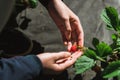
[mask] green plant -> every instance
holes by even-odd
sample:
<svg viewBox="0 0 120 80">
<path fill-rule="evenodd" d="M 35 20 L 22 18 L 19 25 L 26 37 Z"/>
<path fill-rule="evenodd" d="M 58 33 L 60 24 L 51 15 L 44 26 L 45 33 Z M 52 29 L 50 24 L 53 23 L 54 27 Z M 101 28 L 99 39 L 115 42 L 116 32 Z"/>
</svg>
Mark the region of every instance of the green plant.
<svg viewBox="0 0 120 80">
<path fill-rule="evenodd" d="M 96 78 L 95 76 L 94 80 L 98 78 L 100 79 L 98 80 L 105 80 L 110 78 L 114 78 L 116 77 L 120 80 L 120 76 L 119 78 L 120 72 L 120 21 L 119 16 L 117 10 L 113 7 L 109 6 L 111 7 L 107 7 L 104 9 L 103 10 L 100 16 L 101 16 L 101 18 L 105 23 L 108 30 L 113 30 L 114 32 L 111 36 L 112 42 L 113 40 L 112 44 L 108 44 L 102 41 L 101 42 L 96 38 L 93 39 L 92 43 L 94 47 L 95 48 L 88 47 L 90 48 L 88 48 L 84 51 L 84 55 L 77 60 L 75 64 L 75 66 L 76 74 L 80 74 L 84 72 L 89 69 L 91 69 L 96 72 Z M 99 60 L 100 64 L 98 65 L 97 63 Z"/>
</svg>

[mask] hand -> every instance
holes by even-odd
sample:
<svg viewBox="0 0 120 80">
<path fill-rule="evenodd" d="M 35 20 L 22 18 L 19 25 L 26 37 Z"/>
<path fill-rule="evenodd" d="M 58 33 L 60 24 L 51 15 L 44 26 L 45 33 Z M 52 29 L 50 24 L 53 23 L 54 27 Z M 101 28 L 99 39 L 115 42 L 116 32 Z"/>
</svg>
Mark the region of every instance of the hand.
<svg viewBox="0 0 120 80">
<path fill-rule="evenodd" d="M 45 53 L 37 55 L 38 57 L 41 61 L 43 65 L 44 71 L 43 69 L 44 74 L 57 74 L 63 71 L 74 64 L 78 57 L 82 55 L 81 53 L 77 52 L 72 55 L 70 54 L 72 53 L 66 52 L 60 52 L 56 53 Z"/>
<path fill-rule="evenodd" d="M 82 27 L 79 19 L 66 5 L 60 0 L 50 0 L 49 4 L 48 5 L 48 11 L 50 15 L 60 30 L 63 38 L 64 44 L 67 45 L 67 49 L 69 50 L 74 43 L 76 44 L 77 42 L 77 45 L 83 47 L 84 36 Z"/>
</svg>

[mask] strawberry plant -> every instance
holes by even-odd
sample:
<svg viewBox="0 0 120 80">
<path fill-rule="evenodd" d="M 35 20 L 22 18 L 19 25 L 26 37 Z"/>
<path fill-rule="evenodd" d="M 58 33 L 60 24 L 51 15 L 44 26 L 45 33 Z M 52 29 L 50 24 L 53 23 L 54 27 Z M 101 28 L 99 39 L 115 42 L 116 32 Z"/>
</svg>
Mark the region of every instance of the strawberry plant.
<svg viewBox="0 0 120 80">
<path fill-rule="evenodd" d="M 108 80 L 109 78 L 113 78 L 115 80 L 120 80 L 120 22 L 119 15 L 116 9 L 115 8 L 110 6 L 111 7 L 105 7 L 102 12 L 100 16 L 101 16 L 101 19 L 105 22 L 106 26 L 107 29 L 110 30 L 114 31 L 114 32 L 111 36 L 112 43 L 110 44 L 105 43 L 104 41 L 100 41 L 96 38 L 93 39 L 92 43 L 94 47 L 89 47 L 84 51 L 84 55 L 82 56 L 76 61 L 75 66 L 76 74 L 80 74 L 84 72 L 89 69 L 90 69 L 96 72 L 96 76 L 91 80 Z M 99 65 L 98 63 L 99 61 Z"/>
</svg>

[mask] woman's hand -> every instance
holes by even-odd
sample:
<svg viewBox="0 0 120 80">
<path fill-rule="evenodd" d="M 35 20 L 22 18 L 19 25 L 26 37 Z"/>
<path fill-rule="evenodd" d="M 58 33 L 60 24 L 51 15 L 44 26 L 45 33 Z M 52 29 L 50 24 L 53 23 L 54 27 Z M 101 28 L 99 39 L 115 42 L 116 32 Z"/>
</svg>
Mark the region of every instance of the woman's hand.
<svg viewBox="0 0 120 80">
<path fill-rule="evenodd" d="M 57 74 L 63 71 L 73 65 L 77 59 L 77 58 L 81 56 L 82 54 L 82 53 L 78 51 L 76 52 L 75 53 L 71 55 L 71 53 L 67 52 L 62 52 L 52 53 L 48 53 L 38 54 L 37 57 L 41 60 L 44 70 L 43 68 L 43 73 L 46 74 L 50 74 L 48 75 L 53 74 Z"/>
<path fill-rule="evenodd" d="M 44 69 L 43 70 L 44 74 L 48 74 L 49 75 L 53 74 L 57 74 L 63 71 L 73 65 L 77 59 L 77 58 L 81 56 L 82 54 L 82 53 L 78 51 L 76 52 L 75 53 L 71 55 L 71 53 L 67 52 L 62 52 L 52 53 L 48 53 L 38 54 L 37 56 L 41 61 Z"/>
<path fill-rule="evenodd" d="M 37 55 L 41 61 L 43 66 L 43 73 L 49 75 L 53 74 L 57 74 L 61 72 L 69 67 L 73 64 L 74 64 L 75 60 L 74 59 L 70 60 L 69 59 L 71 56 L 72 55 L 68 52 L 60 52 L 56 53 L 45 53 Z"/>
<path fill-rule="evenodd" d="M 73 44 L 77 44 L 77 46 L 79 46 L 83 47 L 84 41 L 84 35 L 82 27 L 79 19 L 78 16 L 75 15 L 61 0 L 50 0 L 49 4 L 48 5 L 48 11 L 50 15 L 60 30 L 63 38 L 64 44 L 67 45 L 67 49 L 69 50 Z"/>
</svg>

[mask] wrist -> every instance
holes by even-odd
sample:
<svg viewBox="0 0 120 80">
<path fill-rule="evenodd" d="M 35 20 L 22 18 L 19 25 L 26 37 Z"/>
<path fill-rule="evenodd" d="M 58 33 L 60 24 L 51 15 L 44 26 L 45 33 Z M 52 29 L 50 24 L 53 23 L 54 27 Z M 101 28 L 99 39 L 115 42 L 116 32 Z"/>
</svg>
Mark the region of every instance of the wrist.
<svg viewBox="0 0 120 80">
<path fill-rule="evenodd" d="M 53 6 L 57 3 L 59 3 L 63 1 L 64 0 L 49 0 L 48 4 L 47 5 L 47 9 L 52 6 Z"/>
</svg>

